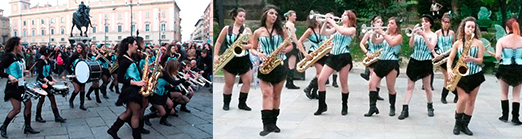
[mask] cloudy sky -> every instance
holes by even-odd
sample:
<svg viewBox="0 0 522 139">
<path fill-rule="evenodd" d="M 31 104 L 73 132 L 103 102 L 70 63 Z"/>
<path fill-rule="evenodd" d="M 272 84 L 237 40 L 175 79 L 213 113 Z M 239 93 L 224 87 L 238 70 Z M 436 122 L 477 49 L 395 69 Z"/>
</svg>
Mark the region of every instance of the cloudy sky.
<svg viewBox="0 0 522 139">
<path fill-rule="evenodd" d="M 182 40 L 184 41 L 189 40 L 190 36 L 190 34 L 194 31 L 195 27 L 194 26 L 200 17 L 202 16 L 205 9 L 208 5 L 210 2 L 210 0 L 197 0 L 198 2 L 197 3 L 192 0 L 176 0 L 177 3 L 181 10 L 180 15 L 182 19 L 181 25 L 182 29 Z M 60 4 L 60 5 L 65 3 L 68 1 L 60 0 L 62 1 L 54 0 L 30 0 L 31 4 L 31 6 L 35 6 L 38 3 L 42 4 L 46 4 L 48 3 L 52 5 Z M 4 9 L 4 16 L 9 16 L 11 11 L 9 3 L 10 0 L 0 0 L 0 9 Z M 89 0 L 92 1 L 98 1 L 96 0 Z M 78 0 L 79 3 L 82 0 Z M 139 0 L 134 0 L 137 1 Z"/>
</svg>

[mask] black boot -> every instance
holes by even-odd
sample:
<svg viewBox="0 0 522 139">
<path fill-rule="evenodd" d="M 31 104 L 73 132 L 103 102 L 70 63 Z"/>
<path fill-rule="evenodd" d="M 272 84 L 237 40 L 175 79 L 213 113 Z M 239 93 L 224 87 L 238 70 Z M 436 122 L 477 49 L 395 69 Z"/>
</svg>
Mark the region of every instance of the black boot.
<svg viewBox="0 0 522 139">
<path fill-rule="evenodd" d="M 467 115 L 465 113 L 462 119 L 461 130 L 464 134 L 472 136 L 470 135 L 473 135 L 473 132 L 469 130 L 468 126 L 472 117 L 471 115 Z"/>
<path fill-rule="evenodd" d="M 271 110 L 263 110 L 261 111 L 262 117 L 263 127 L 263 131 L 262 131 L 258 134 L 261 136 L 265 136 L 269 134 L 270 132 L 274 132 L 275 130 L 273 125 L 272 124 L 273 111 Z"/>
<path fill-rule="evenodd" d="M 138 128 L 134 128 L 133 127 L 132 132 L 133 139 L 141 139 L 141 130 Z"/>
<path fill-rule="evenodd" d="M 305 95 L 310 99 L 313 99 L 312 95 L 312 91 L 315 85 L 316 87 L 317 83 L 317 77 L 314 77 L 314 78 L 304 90 Z"/>
<path fill-rule="evenodd" d="M 46 119 L 45 121 L 41 116 L 41 106 L 39 109 L 38 106 L 36 110 L 35 121 L 42 123 L 46 123 Z M 45 98 L 41 98 L 39 99 L 43 99 Z"/>
<path fill-rule="evenodd" d="M 95 88 L 94 90 L 95 92 L 96 102 L 98 103 L 102 103 L 100 99 L 99 93 L 100 93 L 99 89 L 100 90 L 99 88 Z"/>
<path fill-rule="evenodd" d="M 453 102 L 456 103 L 457 103 L 458 99 L 458 94 L 456 90 L 451 92 L 455 95 Z"/>
<path fill-rule="evenodd" d="M 405 118 L 409 117 L 408 106 L 409 105 L 403 105 L 403 109 L 402 110 L 401 115 L 399 115 L 398 119 L 401 120 L 405 119 Z"/>
<path fill-rule="evenodd" d="M 369 79 L 370 71 L 368 67 L 366 67 L 364 73 L 361 73 L 360 76 L 367 81 L 369 81 Z"/>
<path fill-rule="evenodd" d="M 172 124 L 170 124 L 167 120 L 168 117 L 171 111 L 170 109 L 168 110 L 166 110 L 166 114 L 165 115 L 161 117 L 160 122 L 160 124 L 167 126 L 172 126 Z"/>
<path fill-rule="evenodd" d="M 150 134 L 150 131 L 145 129 L 144 126 L 144 120 L 142 119 L 139 120 L 139 125 L 138 129 L 139 129 L 141 134 Z"/>
<path fill-rule="evenodd" d="M 348 103 L 349 91 L 348 93 L 344 94 L 346 93 L 342 93 L 342 109 L 341 114 L 343 115 L 347 115 L 348 111 L 348 106 L 347 101 Z"/>
<path fill-rule="evenodd" d="M 107 90 L 106 86 L 102 86 L 99 88 L 101 93 L 102 93 L 104 99 L 109 99 L 109 97 L 107 95 Z"/>
<path fill-rule="evenodd" d="M 311 95 L 313 99 L 318 99 L 319 98 L 318 95 L 317 90 L 318 92 L 318 84 L 316 84 L 312 89 L 312 93 L 311 91 L 312 94 Z"/>
<path fill-rule="evenodd" d="M 291 70 L 288 72 L 286 84 L 286 88 L 291 89 L 300 89 L 300 87 L 295 86 L 293 82 L 293 74 L 295 70 L 294 68 L 293 70 Z"/>
<path fill-rule="evenodd" d="M 232 94 L 223 94 L 223 102 L 224 100 L 223 110 L 229 110 L 229 105 L 231 100 Z"/>
<path fill-rule="evenodd" d="M 446 98 L 448 95 L 449 91 L 445 88 L 443 86 L 442 91 L 441 97 L 441 101 L 443 104 L 447 104 L 447 102 Z"/>
<path fill-rule="evenodd" d="M 383 98 L 379 95 L 380 91 L 380 88 L 377 87 L 377 100 L 383 101 L 385 99 Z"/>
<path fill-rule="evenodd" d="M 113 124 L 107 131 L 107 133 L 113 137 L 113 139 L 120 139 L 117 134 L 118 130 L 122 127 L 125 122 L 126 121 L 122 120 L 118 117 L 116 121 Z"/>
<path fill-rule="evenodd" d="M 115 86 L 115 88 L 116 94 L 120 94 L 120 90 L 117 83 Z"/>
<path fill-rule="evenodd" d="M 5 120 L 1 127 L 0 128 L 1 136 L 5 138 L 8 138 L 7 133 L 7 128 L 10 123 L 12 120 L 12 118 L 8 118 L 8 116 L 6 116 Z"/>
<path fill-rule="evenodd" d="M 112 82 L 109 88 L 110 91 L 113 92 L 114 92 L 114 84 Z"/>
<path fill-rule="evenodd" d="M 248 98 L 248 93 L 240 92 L 240 94 L 238 108 L 243 110 L 250 111 L 251 111 L 251 108 L 247 106 L 249 105 L 246 104 L 247 96 Z"/>
<path fill-rule="evenodd" d="M 333 81 L 332 86 L 336 88 L 338 88 L 337 79 L 337 75 L 335 74 L 333 74 L 332 79 Z"/>
<path fill-rule="evenodd" d="M 279 127 L 277 125 L 277 120 L 280 113 L 280 109 L 273 109 L 273 113 L 272 122 L 274 130 L 274 132 L 279 133 L 281 131 Z"/>
<path fill-rule="evenodd" d="M 433 117 L 434 115 L 434 113 L 433 102 L 429 103 L 427 103 L 428 115 L 429 117 Z"/>
<path fill-rule="evenodd" d="M 187 113 L 191 113 L 191 111 L 187 109 L 186 104 L 187 106 L 186 102 L 185 104 L 181 104 L 180 111 L 187 112 Z"/>
<path fill-rule="evenodd" d="M 389 116 L 394 116 L 396 115 L 395 111 L 397 110 L 395 110 L 396 94 L 389 94 L 389 95 L 390 111 Z"/>
<path fill-rule="evenodd" d="M 513 102 L 512 105 L 513 105 L 512 114 L 513 118 L 512 119 L 512 123 L 515 125 L 521 125 L 522 123 L 519 119 L 519 115 L 520 103 L 518 102 Z"/>
<path fill-rule="evenodd" d="M 158 117 L 157 114 L 157 112 L 151 112 L 151 113 L 144 115 L 143 119 L 144 123 L 145 124 L 149 126 L 151 126 L 152 125 L 150 121 L 150 118 L 154 118 Z"/>
<path fill-rule="evenodd" d="M 501 100 L 502 114 L 501 118 L 500 116 L 499 119 L 500 121 L 507 122 L 509 114 L 509 100 Z"/>
<path fill-rule="evenodd" d="M 71 93 L 71 98 L 69 100 L 69 106 L 72 108 L 74 108 L 74 100 L 76 96 L 77 96 L 79 92 L 75 93 L 73 93 L 75 92 Z"/>
<path fill-rule="evenodd" d="M 92 100 L 90 96 L 93 91 L 94 91 L 94 87 L 91 86 L 88 91 L 86 95 L 87 100 Z"/>
<path fill-rule="evenodd" d="M 326 91 L 319 91 L 319 99 L 318 103 L 319 105 L 317 111 L 313 114 L 316 115 L 321 115 L 322 113 L 327 111 L 327 104 L 325 103 L 325 99 Z"/>
<path fill-rule="evenodd" d="M 30 133 L 33 134 L 37 134 L 41 132 L 34 130 L 31 126 L 31 114 L 26 114 L 28 115 L 24 115 L 25 123 L 24 134 Z"/>
<path fill-rule="evenodd" d="M 84 107 L 85 97 L 85 92 L 80 92 L 80 107 L 79 108 L 85 111 L 88 109 Z"/>
<path fill-rule="evenodd" d="M 375 114 L 379 114 L 379 111 L 377 107 L 376 106 L 378 92 L 376 91 L 370 91 L 369 95 L 369 99 L 370 103 L 369 104 L 370 108 L 367 114 L 364 114 L 365 117 L 369 117 L 373 115 L 375 112 Z"/>
<path fill-rule="evenodd" d="M 459 135 L 460 133 L 462 122 L 462 118 L 464 114 L 465 113 L 459 113 L 455 112 L 455 125 L 453 130 L 453 134 L 455 135 Z"/>
<path fill-rule="evenodd" d="M 62 118 L 59 113 L 59 111 L 56 107 L 55 109 L 54 107 L 53 112 L 55 118 L 55 122 L 65 123 L 66 119 Z"/>
</svg>

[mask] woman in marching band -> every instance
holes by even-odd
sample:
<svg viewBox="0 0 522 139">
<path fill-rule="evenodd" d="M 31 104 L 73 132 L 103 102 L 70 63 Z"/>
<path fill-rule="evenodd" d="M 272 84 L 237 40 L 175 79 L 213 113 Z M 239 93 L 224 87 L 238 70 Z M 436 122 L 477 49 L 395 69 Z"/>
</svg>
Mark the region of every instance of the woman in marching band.
<svg viewBox="0 0 522 139">
<path fill-rule="evenodd" d="M 239 75 L 243 83 L 240 92 L 238 108 L 244 110 L 250 111 L 251 109 L 246 103 L 246 102 L 250 88 L 250 84 L 252 80 L 252 64 L 250 60 L 249 52 L 247 50 L 252 48 L 249 44 L 244 46 L 244 55 L 236 56 L 226 64 L 223 68 L 225 79 L 225 84 L 223 87 L 223 110 L 230 110 L 229 106 L 231 99 L 232 95 L 233 87 L 235 80 L 236 75 Z M 249 28 L 244 26 L 245 22 L 246 15 L 246 11 L 242 8 L 235 8 L 228 13 L 234 21 L 234 25 L 225 26 L 221 31 L 217 39 L 215 46 L 214 52 L 214 56 L 215 64 L 221 58 L 226 58 L 224 57 L 220 57 L 219 54 L 225 52 L 242 34 L 246 33 L 251 34 L 252 32 Z"/>
<path fill-rule="evenodd" d="M 453 69 L 453 62 L 457 63 L 462 62 L 468 66 L 467 74 L 463 75 L 462 76 L 456 87 L 459 96 L 456 107 L 455 114 L 455 124 L 453 132 L 457 136 L 461 131 L 468 135 L 473 135 L 473 132 L 469 130 L 468 126 L 471 119 L 474 108 L 475 102 L 480 86 L 485 80 L 481 65 L 483 61 L 483 55 L 484 49 L 483 42 L 478 38 L 481 38 L 480 31 L 477 27 L 478 25 L 475 18 L 471 17 L 466 17 L 460 24 L 457 33 L 457 40 L 451 50 L 451 52 L 446 65 L 448 69 Z M 449 80 L 453 80 L 456 74 L 452 70 L 448 70 Z M 464 47 L 471 47 L 468 52 L 464 52 Z M 457 56 L 460 61 L 453 61 Z M 462 57 L 462 53 L 468 53 Z"/>
<path fill-rule="evenodd" d="M 377 88 L 382 78 L 386 77 L 386 80 L 389 96 L 390 109 L 389 116 L 395 116 L 395 111 L 396 93 L 395 87 L 396 79 L 399 74 L 399 54 L 401 49 L 401 45 L 403 41 L 403 38 L 400 32 L 400 25 L 395 17 L 390 17 L 388 20 L 388 29 L 386 33 L 381 29 L 375 29 L 375 32 L 383 36 L 384 41 L 382 44 L 383 50 L 380 55 L 377 62 L 375 64 L 374 70 L 371 76 L 369 86 L 370 94 L 369 92 L 370 100 L 370 111 L 364 116 L 371 116 L 375 113 L 379 113 L 376 105 L 379 88 Z"/>
<path fill-rule="evenodd" d="M 367 58 L 374 58 L 373 54 L 377 51 L 382 48 L 385 42 L 383 42 L 384 38 L 378 34 L 368 30 L 362 39 L 359 45 L 361 49 L 365 54 Z M 374 63 L 365 68 L 365 73 L 361 73 L 361 78 L 362 76 L 365 80 L 369 80 L 369 78 L 374 72 L 376 63 Z M 374 16 L 371 21 L 371 27 L 381 27 L 383 26 L 383 22 L 381 17 L 379 16 Z M 380 90 L 379 85 L 380 87 L 380 83 L 379 81 L 377 88 L 377 92 L 381 91 Z M 383 98 L 378 95 L 377 96 L 377 100 L 384 100 Z M 368 44 L 368 49 L 366 48 L 366 44 Z"/>
<path fill-rule="evenodd" d="M 280 112 L 279 105 L 280 107 L 280 98 L 283 87 L 283 83 L 286 78 L 288 70 L 284 65 L 273 65 L 276 66 L 269 74 L 258 73 L 258 77 L 260 80 L 260 87 L 263 94 L 263 104 L 261 112 L 263 124 L 263 131 L 259 132 L 261 136 L 265 136 L 271 132 L 280 132 L 280 129 L 276 126 L 277 118 Z M 252 48 L 249 50 L 252 54 L 260 58 L 263 62 L 267 62 L 270 57 L 269 57 L 283 42 L 288 36 L 287 30 L 283 28 L 281 21 L 278 15 L 278 9 L 273 5 L 268 5 L 263 8 L 263 13 L 261 17 L 261 27 L 255 31 L 252 38 L 250 39 Z M 284 60 L 286 59 L 285 53 L 291 51 L 292 47 L 291 45 L 286 45 L 281 49 L 277 58 Z"/>
<path fill-rule="evenodd" d="M 48 85 L 47 89 L 43 88 L 48 92 L 48 96 L 41 96 L 39 99 L 37 106 L 35 118 L 35 121 L 43 123 L 47 122 L 41 117 L 41 115 L 42 107 L 46 97 L 48 97 L 51 102 L 51 107 L 54 114 L 55 120 L 55 122 L 59 122 L 64 123 L 66 119 L 64 119 L 60 116 L 58 108 L 56 104 L 56 102 L 54 92 L 51 92 L 51 87 L 58 82 L 50 75 L 52 74 L 51 69 L 51 62 L 49 59 L 49 55 L 51 54 L 51 50 L 44 46 L 40 48 L 40 52 L 41 56 L 37 61 L 36 66 L 38 76 L 37 77 L 37 81 Z"/>
<path fill-rule="evenodd" d="M 432 76 L 433 70 L 432 60 L 433 56 L 437 57 L 438 56 L 435 52 L 434 49 L 437 43 L 437 35 L 431 31 L 431 27 L 433 24 L 433 19 L 431 15 L 424 14 L 421 19 L 421 27 L 413 29 L 413 34 L 410 39 L 409 42 L 410 47 L 413 47 L 413 52 L 407 67 L 408 84 L 403 104 L 403 108 L 401 114 L 398 119 L 402 120 L 409 117 L 408 105 L 411 99 L 415 85 L 415 82 L 420 79 L 422 79 L 423 86 L 425 87 L 427 102 L 428 116 L 433 118 L 434 114 L 432 95 L 432 90 L 430 84 L 430 76 Z"/>
<path fill-rule="evenodd" d="M 92 82 L 91 86 L 87 92 L 86 97 L 88 100 L 92 100 L 90 96 L 90 95 L 94 90 L 95 94 L 96 100 L 97 103 L 101 103 L 100 96 L 99 98 L 100 89 L 99 84 L 99 80 L 97 80 Z M 90 60 L 98 62 L 102 67 L 104 67 L 101 61 L 100 60 L 102 55 L 98 54 L 99 53 L 99 49 L 98 51 L 96 44 L 91 44 L 90 48 L 90 52 L 86 55 L 90 58 Z"/>
<path fill-rule="evenodd" d="M 450 51 L 452 47 L 452 45 L 455 41 L 455 33 L 450 28 L 450 19 L 451 19 L 448 13 L 444 13 L 444 14 L 441 20 L 442 27 L 441 29 L 436 31 L 435 33 L 438 37 L 437 46 L 436 52 L 440 55 L 434 58 L 435 59 L 440 59 L 446 58 L 442 56 L 442 54 Z M 443 63 L 440 65 L 442 73 L 444 77 L 444 84 L 443 82 L 444 87 L 442 88 L 441 101 L 444 104 L 448 103 L 447 102 L 446 98 L 449 92 L 445 87 L 447 85 L 448 77 L 446 63 Z M 458 99 L 457 93 L 456 91 L 452 91 L 452 92 L 455 96 L 454 101 L 454 103 L 456 103 Z M 433 79 L 430 81 L 433 82 Z"/>
<path fill-rule="evenodd" d="M 305 49 L 302 45 L 298 45 L 298 48 L 305 57 L 306 59 L 311 60 L 312 58 L 309 53 L 311 53 L 316 50 L 322 45 L 323 45 L 323 40 L 325 40 L 326 36 L 321 35 L 320 32 L 321 23 L 314 18 L 307 18 L 308 28 L 300 38 L 298 43 L 303 44 L 307 39 L 310 43 L 310 48 L 307 53 Z M 314 66 L 316 70 L 316 74 L 315 76 L 309 84 L 304 90 L 304 91 L 306 95 L 309 99 L 316 99 L 318 98 L 317 93 L 318 86 L 317 79 L 325 63 L 328 56 L 323 56 L 322 58 L 317 61 L 314 65 Z"/>
<path fill-rule="evenodd" d="M 297 30 L 294 23 L 295 23 L 297 16 L 295 11 L 291 10 L 290 10 L 284 14 L 286 21 L 285 25 L 291 34 L 292 44 L 293 50 L 287 53 L 286 52 L 287 59 L 285 62 L 289 70 L 285 87 L 289 89 L 300 89 L 300 87 L 295 86 L 293 82 L 294 74 L 294 73 L 298 73 L 295 70 L 297 58 L 297 56 L 299 49 L 296 48 L 303 47 L 301 42 L 300 44 L 298 40 L 295 33 Z"/>
<path fill-rule="evenodd" d="M 13 119 L 21 110 L 22 96 L 25 92 L 24 83 L 24 73 L 29 75 L 29 71 L 25 69 L 25 62 L 22 55 L 22 43 L 21 38 L 17 37 L 12 37 L 7 40 L 5 48 L 5 53 L 0 63 L 0 77 L 8 78 L 6 85 L 5 92 L 4 101 L 11 101 L 12 106 L 12 110 L 8 112 L 8 113 L 0 129 L 1 136 L 8 139 L 7 132 L 7 128 L 10 123 Z M 35 130 L 31 126 L 31 113 L 32 103 L 30 99 L 27 102 L 23 102 L 25 106 L 24 111 L 24 121 L 25 119 L 24 133 L 27 134 L 27 133 L 36 134 L 40 132 Z"/>
<path fill-rule="evenodd" d="M 117 75 L 118 68 L 116 68 L 113 73 L 111 73 L 113 78 L 112 81 L 111 86 L 108 88 L 113 92 L 114 92 L 113 88 L 115 87 L 116 89 L 115 93 L 120 94 L 120 93 Z M 118 58 L 116 54 L 114 54 L 114 55 L 111 56 L 111 60 L 113 64 L 113 67 L 118 62 L 117 60 Z M 116 44 L 113 49 L 115 53 L 119 52 L 118 51 L 118 49 L 119 45 L 117 44 Z"/>
<path fill-rule="evenodd" d="M 501 100 L 502 116 L 498 119 L 507 123 L 509 115 L 509 107 L 508 92 L 509 86 L 513 86 L 512 96 L 513 94 L 512 103 L 512 120 L 513 124 L 518 125 L 522 124 L 519 119 L 520 101 L 520 85 L 522 82 L 522 38 L 520 35 L 520 31 L 519 24 L 516 19 L 510 18 L 506 23 L 506 31 L 509 35 L 504 36 L 497 41 L 496 48 L 496 53 L 495 58 L 499 61 L 499 67 L 496 76 L 499 80 L 501 89 Z"/>
<path fill-rule="evenodd" d="M 331 74 L 336 71 L 339 72 L 340 77 L 342 101 L 342 107 L 341 114 L 346 115 L 348 111 L 348 98 L 349 94 L 348 81 L 348 77 L 349 73 L 352 68 L 352 58 L 349 50 L 349 46 L 355 37 L 356 33 L 356 17 L 355 13 L 351 10 L 345 10 L 341 18 L 342 26 L 337 25 L 333 19 L 331 14 L 326 14 L 326 22 L 331 28 L 327 30 L 326 25 L 321 28 L 321 35 L 334 35 L 332 50 L 330 51 L 330 55 L 327 60 L 325 65 L 321 71 L 318 80 L 319 90 L 318 88 L 319 99 L 318 104 L 318 108 L 314 115 L 321 115 L 322 113 L 327 111 L 326 96 L 326 89 L 325 87 L 326 81 Z"/>
<path fill-rule="evenodd" d="M 76 50 L 71 57 L 68 62 L 67 67 L 68 67 L 70 71 L 69 73 L 74 73 L 75 67 L 75 66 L 78 62 L 82 60 L 86 60 L 87 56 L 87 51 L 86 53 L 87 45 L 84 44 L 80 42 L 75 46 Z M 73 103 L 76 96 L 80 93 L 80 106 L 79 108 L 85 111 L 86 110 L 88 109 L 84 107 L 85 97 L 85 83 L 80 83 L 75 77 L 72 82 L 74 87 L 75 88 L 73 94 L 72 92 L 71 97 L 69 100 L 69 106 L 72 108 L 74 108 L 74 104 Z"/>
</svg>

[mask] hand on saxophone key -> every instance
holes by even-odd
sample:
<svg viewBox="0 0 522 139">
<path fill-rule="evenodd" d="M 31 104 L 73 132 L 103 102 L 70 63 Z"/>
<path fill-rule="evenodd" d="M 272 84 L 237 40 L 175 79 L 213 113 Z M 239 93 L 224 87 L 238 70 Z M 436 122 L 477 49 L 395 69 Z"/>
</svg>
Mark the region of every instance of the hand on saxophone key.
<svg viewBox="0 0 522 139">
<path fill-rule="evenodd" d="M 257 55 L 260 59 L 262 61 L 266 61 L 267 60 L 267 56 L 263 53 L 258 53 L 258 55 Z"/>
<path fill-rule="evenodd" d="M 435 54 L 434 58 L 435 60 L 439 60 L 443 58 L 443 56 L 441 55 Z"/>
<path fill-rule="evenodd" d="M 472 62 L 474 58 L 469 56 L 464 56 L 463 61 L 464 62 Z"/>
<path fill-rule="evenodd" d="M 449 81 L 453 80 L 454 76 L 455 76 L 452 71 L 453 70 L 447 70 L 447 74 L 450 75 L 448 77 L 448 81 Z M 449 69 L 449 68 L 448 67 L 448 69 Z"/>
<path fill-rule="evenodd" d="M 220 59 L 219 55 L 216 55 L 214 58 L 214 63 L 219 63 Z"/>
<path fill-rule="evenodd" d="M 134 85 L 142 87 L 142 86 L 146 86 L 147 82 L 145 81 L 133 81 L 134 83 Z"/>
<path fill-rule="evenodd" d="M 309 54 L 305 54 L 306 61 L 307 60 L 312 60 L 312 56 Z"/>
<path fill-rule="evenodd" d="M 366 54 L 366 58 L 367 56 L 368 58 L 373 59 L 373 54 L 369 52 L 367 52 Z"/>
</svg>

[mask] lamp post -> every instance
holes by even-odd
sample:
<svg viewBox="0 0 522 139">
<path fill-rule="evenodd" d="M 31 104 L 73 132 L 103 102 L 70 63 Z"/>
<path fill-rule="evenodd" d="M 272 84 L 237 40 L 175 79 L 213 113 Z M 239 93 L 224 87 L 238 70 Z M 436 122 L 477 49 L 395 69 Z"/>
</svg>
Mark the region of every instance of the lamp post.
<svg viewBox="0 0 522 139">
<path fill-rule="evenodd" d="M 133 4 L 132 0 L 130 0 L 130 3 L 125 2 L 127 3 L 125 4 L 130 6 L 131 14 L 131 27 L 130 31 L 131 35 L 130 33 L 131 37 L 133 33 L 132 29 L 133 21 L 133 12 L 132 8 L 134 4 Z M 135 4 L 138 5 L 139 5 L 139 1 L 138 3 Z"/>
<path fill-rule="evenodd" d="M 49 23 L 48 30 L 49 30 L 48 34 L 49 38 L 48 46 L 50 46 L 51 40 L 50 35 L 51 37 L 51 31 L 50 33 L 51 27 L 52 25 L 53 27 L 53 22 L 52 19 Z"/>
<path fill-rule="evenodd" d="M 104 37 L 105 42 L 104 40 L 104 44 L 107 44 L 107 30 L 108 32 L 107 26 L 108 26 L 107 22 L 108 18 L 106 14 L 105 16 L 105 20 L 104 29 L 105 34 Z"/>
<path fill-rule="evenodd" d="M 158 34 L 159 45 L 161 46 L 161 30 L 162 32 L 161 25 L 161 10 L 159 10 L 158 15 L 157 19 L 158 17 L 158 23 L 159 27 Z"/>
</svg>

